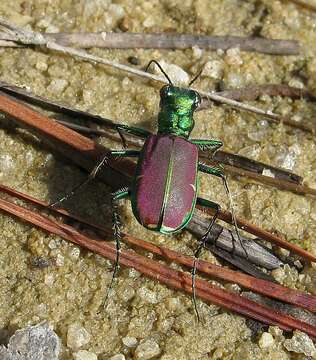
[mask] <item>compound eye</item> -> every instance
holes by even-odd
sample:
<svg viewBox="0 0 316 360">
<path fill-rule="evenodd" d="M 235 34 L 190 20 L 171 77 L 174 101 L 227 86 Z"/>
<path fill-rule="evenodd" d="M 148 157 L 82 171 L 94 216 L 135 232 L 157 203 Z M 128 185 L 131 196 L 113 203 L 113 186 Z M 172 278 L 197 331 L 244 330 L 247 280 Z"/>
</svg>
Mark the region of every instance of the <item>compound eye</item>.
<svg viewBox="0 0 316 360">
<path fill-rule="evenodd" d="M 163 97 L 167 97 L 170 96 L 171 92 L 170 89 L 171 91 L 170 85 L 166 85 L 162 87 L 160 91 L 160 95 L 163 99 Z"/>
<path fill-rule="evenodd" d="M 193 105 L 195 109 L 199 106 L 201 102 L 201 98 L 198 92 L 194 92 L 195 94 L 195 98 L 194 103 Z"/>
</svg>

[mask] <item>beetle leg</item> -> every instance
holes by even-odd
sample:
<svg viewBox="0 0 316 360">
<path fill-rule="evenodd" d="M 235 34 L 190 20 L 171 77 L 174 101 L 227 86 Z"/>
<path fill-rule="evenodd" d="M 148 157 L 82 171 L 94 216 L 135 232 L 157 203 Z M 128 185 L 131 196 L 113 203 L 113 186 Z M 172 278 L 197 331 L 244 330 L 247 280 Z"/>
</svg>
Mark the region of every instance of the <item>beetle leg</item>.
<svg viewBox="0 0 316 360">
<path fill-rule="evenodd" d="M 222 179 L 225 190 L 229 200 L 232 218 L 232 222 L 236 232 L 237 238 L 246 256 L 246 258 L 248 258 L 248 254 L 240 237 L 238 229 L 233 203 L 230 191 L 228 185 L 227 180 L 221 168 L 217 167 L 211 167 L 207 165 L 200 162 L 199 161 L 198 167 L 199 171 L 220 177 Z"/>
<path fill-rule="evenodd" d="M 124 124 L 117 124 L 116 127 L 116 129 L 122 138 L 122 134 L 119 132 L 122 131 L 131 134 L 144 139 L 145 139 L 152 134 L 148 131 L 144 129 L 136 127 L 132 127 Z"/>
<path fill-rule="evenodd" d="M 211 221 L 205 234 L 202 236 L 201 241 L 199 245 L 194 253 L 194 261 L 192 270 L 191 274 L 192 278 L 192 295 L 194 307 L 198 320 L 200 320 L 200 319 L 196 304 L 196 298 L 195 281 L 197 269 L 197 265 L 202 249 L 204 248 L 207 241 L 210 233 L 215 222 L 218 216 L 220 210 L 220 206 L 217 204 L 211 201 L 201 198 L 197 197 L 197 204 L 201 205 L 202 206 L 210 208 L 215 209 L 215 213 Z M 215 241 L 217 240 L 216 238 Z"/>
<path fill-rule="evenodd" d="M 118 210 L 118 202 L 121 200 L 130 196 L 130 192 L 128 188 L 123 188 L 111 194 L 112 213 L 112 217 L 113 231 L 116 243 L 116 256 L 111 281 L 104 301 L 104 305 L 106 303 L 109 293 L 112 287 L 119 268 L 119 259 L 121 248 L 120 242 L 121 240 L 121 221 L 120 216 Z"/>
<path fill-rule="evenodd" d="M 189 141 L 194 144 L 197 145 L 200 150 L 208 150 L 208 149 L 213 152 L 214 152 L 219 149 L 223 145 L 222 141 L 214 139 L 207 140 L 199 139 L 190 139 Z"/>
<path fill-rule="evenodd" d="M 132 157 L 139 156 L 139 151 L 137 150 L 126 150 L 122 149 L 124 150 L 113 150 L 105 154 L 102 158 L 92 170 L 86 179 L 80 183 L 75 186 L 71 191 L 67 193 L 57 200 L 49 205 L 51 207 L 55 207 L 63 202 L 67 200 L 74 195 L 83 187 L 96 177 L 96 176 L 99 171 L 108 161 L 110 157 Z"/>
</svg>

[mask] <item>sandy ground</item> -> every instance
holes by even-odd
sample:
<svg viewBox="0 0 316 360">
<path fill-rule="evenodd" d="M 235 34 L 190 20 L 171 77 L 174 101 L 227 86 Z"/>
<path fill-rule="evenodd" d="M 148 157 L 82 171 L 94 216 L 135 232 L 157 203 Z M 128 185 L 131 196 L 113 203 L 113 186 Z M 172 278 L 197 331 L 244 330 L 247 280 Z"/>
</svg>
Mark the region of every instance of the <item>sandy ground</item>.
<svg viewBox="0 0 316 360">
<path fill-rule="evenodd" d="M 158 359 L 304 359 L 303 355 L 285 350 L 283 333 L 274 328 L 266 329 L 272 336 L 272 343 L 265 348 L 262 333 L 253 332 L 244 318 L 227 312 L 215 306 L 198 302 L 205 323 L 196 324 L 190 297 L 149 280 L 132 270 L 123 268 L 105 310 L 99 311 L 111 276 L 111 264 L 97 256 L 0 213 L 0 338 L 2 342 L 17 329 L 46 320 L 53 326 L 63 343 L 61 359 L 72 359 L 77 349 L 67 338 L 71 326 L 83 327 L 90 335 L 80 348 L 95 354 L 102 360 L 120 354 L 127 359 L 150 359 L 150 350 Z M 53 2 L 40 0 L 26 1 L 1 0 L 0 15 L 20 25 L 47 32 L 72 31 L 118 31 L 123 25 L 133 32 L 150 32 L 173 31 L 221 35 L 245 35 L 259 34 L 265 37 L 300 40 L 302 47 L 300 56 L 274 56 L 242 52 L 235 49 L 226 52 L 191 49 L 174 51 L 142 50 L 91 50 L 94 54 L 126 64 L 130 56 L 138 57 L 142 69 L 151 58 L 178 65 L 192 77 L 207 63 L 212 70 L 204 70 L 195 87 L 205 90 L 242 87 L 247 85 L 281 83 L 316 91 L 316 14 L 289 1 L 186 0 L 158 1 L 81 1 L 59 0 Z M 156 85 L 108 68 L 85 63 L 49 51 L 23 48 L 19 49 L 0 49 L 0 80 L 27 87 L 33 92 L 118 121 L 154 131 L 159 102 L 159 89 Z M 306 185 L 316 188 L 316 148 L 313 136 L 281 125 L 272 125 L 262 118 L 220 106 L 196 114 L 196 126 L 191 137 L 222 139 L 226 150 L 277 166 L 287 168 L 304 177 Z M 52 201 L 71 188 L 87 175 L 51 152 L 32 136 L 13 127 L 10 120 L 0 119 L 0 181 L 36 197 Z M 281 232 L 288 239 L 315 253 L 316 203 L 314 199 L 251 183 L 244 179 L 228 178 L 238 214 L 269 230 Z M 69 209 L 95 221 L 110 223 L 109 189 L 101 183 L 95 182 L 66 204 Z M 126 232 L 191 255 L 198 242 L 186 232 L 171 237 L 161 236 L 143 229 L 133 218 L 128 201 L 121 208 Z M 310 102 L 277 97 L 262 96 L 255 104 L 283 114 L 314 120 L 315 106 Z M 295 269 L 280 270 L 276 275 L 283 284 L 315 293 L 315 269 L 306 265 L 299 275 Z M 201 175 L 200 194 L 227 207 L 228 201 L 220 181 Z M 40 270 L 32 265 L 38 256 L 54 264 Z M 204 258 L 217 262 L 211 254 L 204 254 Z M 113 148 L 119 145 L 100 140 Z"/>
</svg>

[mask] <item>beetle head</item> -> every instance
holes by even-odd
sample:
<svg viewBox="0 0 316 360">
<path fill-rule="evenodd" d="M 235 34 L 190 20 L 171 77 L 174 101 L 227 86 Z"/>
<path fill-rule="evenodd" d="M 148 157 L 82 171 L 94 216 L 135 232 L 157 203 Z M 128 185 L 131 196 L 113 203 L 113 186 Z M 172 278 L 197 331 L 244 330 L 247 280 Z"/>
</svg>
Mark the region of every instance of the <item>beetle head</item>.
<svg viewBox="0 0 316 360">
<path fill-rule="evenodd" d="M 193 113 L 199 105 L 201 101 L 200 95 L 196 91 L 186 88 L 177 87 L 172 85 L 164 85 L 160 91 L 160 111 L 158 119 L 159 123 L 159 132 L 173 134 L 187 138 L 192 130 L 194 126 Z"/>
</svg>

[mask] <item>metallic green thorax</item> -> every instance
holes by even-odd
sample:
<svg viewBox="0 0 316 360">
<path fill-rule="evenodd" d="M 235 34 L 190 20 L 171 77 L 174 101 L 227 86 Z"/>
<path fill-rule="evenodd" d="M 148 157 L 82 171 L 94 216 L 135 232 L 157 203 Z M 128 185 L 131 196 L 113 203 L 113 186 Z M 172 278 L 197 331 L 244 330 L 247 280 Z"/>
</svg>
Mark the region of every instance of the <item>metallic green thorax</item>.
<svg viewBox="0 0 316 360">
<path fill-rule="evenodd" d="M 188 138 L 194 126 L 193 113 L 200 103 L 201 100 L 199 95 L 196 91 L 185 88 L 181 88 L 169 85 L 166 85 L 161 89 L 160 94 L 161 98 L 160 105 L 160 111 L 158 115 L 158 133 L 163 134 L 173 134 L 184 138 Z"/>
</svg>

